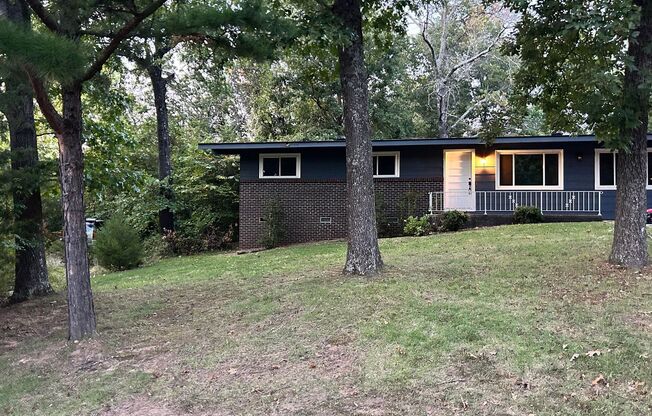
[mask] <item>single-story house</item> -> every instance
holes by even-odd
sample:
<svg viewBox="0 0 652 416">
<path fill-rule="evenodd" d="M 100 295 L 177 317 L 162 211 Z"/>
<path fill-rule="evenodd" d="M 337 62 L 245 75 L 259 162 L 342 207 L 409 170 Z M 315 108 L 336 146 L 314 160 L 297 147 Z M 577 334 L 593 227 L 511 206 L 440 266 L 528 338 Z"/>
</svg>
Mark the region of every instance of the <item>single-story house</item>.
<svg viewBox="0 0 652 416">
<path fill-rule="evenodd" d="M 373 166 L 376 192 L 388 223 L 400 228 L 399 219 L 408 206 L 413 213 L 425 214 L 449 210 L 467 211 L 477 218 L 484 216 L 505 216 L 521 205 L 538 206 L 546 215 L 558 218 L 613 219 L 615 214 L 615 193 L 616 185 L 615 162 L 617 154 L 611 152 L 592 136 L 552 136 L 499 137 L 490 147 L 478 138 L 380 140 L 373 141 Z M 240 248 L 247 249 L 258 247 L 263 227 L 263 215 L 267 202 L 274 200 L 282 207 L 287 229 L 287 243 L 303 242 L 346 237 L 346 180 L 344 140 L 329 141 L 224 143 L 201 144 L 200 148 L 221 155 L 240 155 Z M 652 160 L 648 166 L 648 200 L 652 195 Z"/>
</svg>

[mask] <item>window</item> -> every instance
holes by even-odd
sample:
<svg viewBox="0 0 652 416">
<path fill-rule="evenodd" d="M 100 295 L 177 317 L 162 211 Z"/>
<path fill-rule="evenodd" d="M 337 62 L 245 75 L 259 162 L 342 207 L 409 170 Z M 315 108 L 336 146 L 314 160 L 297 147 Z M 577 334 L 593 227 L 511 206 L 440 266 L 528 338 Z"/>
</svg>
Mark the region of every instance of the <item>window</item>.
<svg viewBox="0 0 652 416">
<path fill-rule="evenodd" d="M 616 163 L 618 159 L 618 154 L 607 149 L 595 149 L 595 190 L 615 190 L 617 183 Z M 647 152 L 647 189 L 652 189 L 652 147 Z"/>
<path fill-rule="evenodd" d="M 261 154 L 259 157 L 259 178 L 300 178 L 300 154 Z"/>
<path fill-rule="evenodd" d="M 399 152 L 373 152 L 373 171 L 374 177 L 399 177 L 400 163 Z"/>
<path fill-rule="evenodd" d="M 528 151 L 497 151 L 497 168 L 496 189 L 506 188 L 513 189 L 563 189 L 563 154 L 562 150 L 536 150 Z"/>
</svg>

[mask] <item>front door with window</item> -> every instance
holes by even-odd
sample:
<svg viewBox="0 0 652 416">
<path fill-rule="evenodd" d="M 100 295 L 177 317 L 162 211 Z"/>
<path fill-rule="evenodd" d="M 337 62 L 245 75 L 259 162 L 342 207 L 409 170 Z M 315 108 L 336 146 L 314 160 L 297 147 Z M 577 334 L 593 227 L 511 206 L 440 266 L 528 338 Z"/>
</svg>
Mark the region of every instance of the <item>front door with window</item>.
<svg viewBox="0 0 652 416">
<path fill-rule="evenodd" d="M 444 210 L 450 210 L 475 211 L 475 198 L 473 162 L 474 150 L 444 150 Z"/>
</svg>

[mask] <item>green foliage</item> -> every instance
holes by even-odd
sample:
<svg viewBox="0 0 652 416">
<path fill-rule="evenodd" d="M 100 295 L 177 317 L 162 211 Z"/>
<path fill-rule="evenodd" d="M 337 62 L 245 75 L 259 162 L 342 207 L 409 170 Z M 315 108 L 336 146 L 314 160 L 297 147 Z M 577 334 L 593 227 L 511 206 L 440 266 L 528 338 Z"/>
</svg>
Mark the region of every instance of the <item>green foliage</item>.
<svg viewBox="0 0 652 416">
<path fill-rule="evenodd" d="M 287 233 L 283 211 L 279 201 L 275 200 L 269 200 L 265 206 L 263 216 L 263 234 L 259 243 L 266 248 L 273 248 L 279 246 L 284 239 Z"/>
<path fill-rule="evenodd" d="M 405 220 L 405 224 L 403 229 L 404 235 L 411 236 L 423 236 L 429 234 L 432 230 L 432 226 L 428 215 L 423 215 L 425 216 L 419 217 L 410 216 Z"/>
<path fill-rule="evenodd" d="M 418 200 L 424 196 L 420 193 L 413 190 L 411 190 L 404 193 L 398 203 L 399 220 L 403 221 L 409 217 L 417 217 L 423 212 L 420 212 L 419 207 Z"/>
<path fill-rule="evenodd" d="M 28 64 L 41 77 L 54 79 L 64 83 L 75 79 L 81 75 L 87 62 L 87 58 L 78 44 L 67 39 L 48 32 L 39 32 L 23 28 L 0 17 L 0 55 L 4 55 L 8 62 Z"/>
<path fill-rule="evenodd" d="M 638 120 L 623 92 L 624 70 L 631 60 L 627 55 L 627 41 L 639 18 L 637 9 L 630 0 L 535 1 L 509 0 L 506 5 L 522 16 L 516 27 L 516 35 L 506 50 L 520 58 L 521 66 L 515 78 L 518 96 L 517 103 L 523 106 L 528 103 L 539 106 L 545 114 L 548 124 L 555 130 L 581 133 L 584 128 L 594 131 L 610 148 L 626 148 L 631 138 L 620 135 L 620 127 L 637 125 Z"/>
<path fill-rule="evenodd" d="M 518 206 L 514 212 L 513 217 L 513 223 L 518 224 L 541 223 L 544 219 L 541 211 L 538 207 L 530 206 Z"/>
<path fill-rule="evenodd" d="M 467 222 L 468 222 L 469 218 L 468 214 L 461 211 L 454 210 L 450 211 L 447 211 L 441 214 L 438 219 L 438 230 L 444 232 L 450 232 L 457 231 L 464 227 Z"/>
<path fill-rule="evenodd" d="M 134 268 L 141 264 L 143 259 L 143 244 L 136 230 L 126 221 L 124 217 L 118 214 L 109 219 L 98 232 L 94 243 L 93 250 L 100 265 L 105 268 L 111 270 L 125 270 Z"/>
</svg>

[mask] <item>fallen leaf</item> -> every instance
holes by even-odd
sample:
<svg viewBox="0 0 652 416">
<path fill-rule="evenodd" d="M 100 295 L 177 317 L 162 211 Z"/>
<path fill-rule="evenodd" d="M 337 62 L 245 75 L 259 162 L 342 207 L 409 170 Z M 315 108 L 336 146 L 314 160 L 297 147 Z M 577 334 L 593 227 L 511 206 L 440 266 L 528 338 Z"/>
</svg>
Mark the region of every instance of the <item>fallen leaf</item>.
<svg viewBox="0 0 652 416">
<path fill-rule="evenodd" d="M 239 371 L 235 368 L 229 368 L 228 371 L 229 374 L 232 375 L 236 375 L 238 372 Z"/>
<path fill-rule="evenodd" d="M 573 354 L 570 360 L 572 362 L 576 360 L 576 359 L 580 357 L 580 355 L 576 353 L 574 354 Z"/>
<path fill-rule="evenodd" d="M 600 374 L 592 381 L 591 385 L 594 387 L 601 386 L 607 386 L 607 384 L 606 380 L 602 374 Z"/>
<path fill-rule="evenodd" d="M 585 356 L 592 357 L 594 357 L 602 355 L 602 352 L 599 350 L 592 350 L 585 353 Z"/>
</svg>

